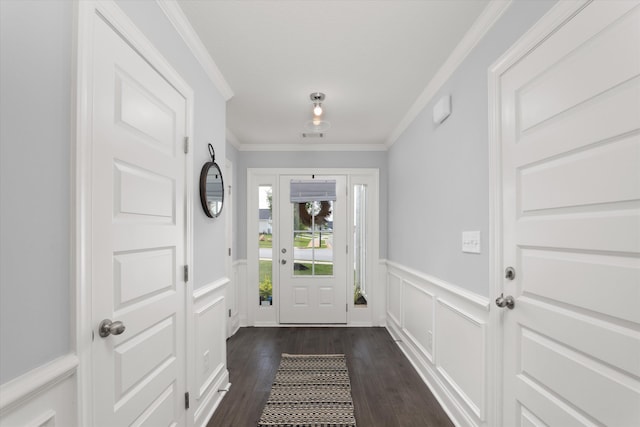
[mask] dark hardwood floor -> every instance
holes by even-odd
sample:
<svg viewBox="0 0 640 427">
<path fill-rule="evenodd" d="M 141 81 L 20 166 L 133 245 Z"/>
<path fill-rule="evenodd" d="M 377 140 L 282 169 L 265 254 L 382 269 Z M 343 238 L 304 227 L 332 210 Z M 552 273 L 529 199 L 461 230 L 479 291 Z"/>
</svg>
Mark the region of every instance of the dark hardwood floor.
<svg viewBox="0 0 640 427">
<path fill-rule="evenodd" d="M 303 354 L 325 354 L 346 353 L 351 383 L 357 427 L 399 427 L 454 426 L 432 394 L 384 328 L 298 328 L 241 328 L 228 342 L 228 365 L 232 387 L 220 404 L 207 427 L 255 427 L 268 397 L 271 385 L 280 361 L 280 353 Z"/>
</svg>

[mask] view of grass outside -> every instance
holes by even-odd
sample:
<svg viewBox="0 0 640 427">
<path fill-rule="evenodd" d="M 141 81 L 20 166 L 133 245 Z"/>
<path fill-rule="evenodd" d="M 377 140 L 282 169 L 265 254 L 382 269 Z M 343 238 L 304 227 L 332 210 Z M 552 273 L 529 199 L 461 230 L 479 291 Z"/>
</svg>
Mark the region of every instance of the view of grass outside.
<svg viewBox="0 0 640 427">
<path fill-rule="evenodd" d="M 299 232 L 295 234 L 294 245 L 297 248 L 312 248 L 311 240 L 315 238 L 315 248 L 328 248 L 331 246 L 329 244 L 332 234 L 331 232 L 322 233 L 314 232 L 316 233 Z"/>
<path fill-rule="evenodd" d="M 260 234 L 259 241 L 259 248 L 272 248 L 272 235 L 270 234 Z"/>
<path fill-rule="evenodd" d="M 265 259 L 259 261 L 259 269 L 260 285 L 267 284 L 271 284 L 272 264 L 272 260 L 263 260 Z M 316 275 L 333 275 L 333 265 L 329 263 L 324 264 L 316 263 L 315 267 Z M 295 272 L 299 275 L 312 275 L 312 263 L 296 262 L 296 266 L 301 269 Z M 268 296 L 271 296 L 270 292 Z"/>
<path fill-rule="evenodd" d="M 272 226 L 272 207 L 273 202 L 272 195 L 272 185 L 261 185 L 258 192 L 259 242 L 259 247 L 261 251 L 264 249 L 271 249 L 273 245 Z M 271 251 L 266 251 L 270 254 L 261 254 L 261 258 L 259 261 L 259 281 L 258 285 L 259 289 L 259 304 L 262 306 L 271 306 L 273 303 L 272 264 L 272 259 L 267 259 L 272 257 Z"/>
<path fill-rule="evenodd" d="M 269 302 L 270 306 L 272 303 L 272 296 L 273 292 L 272 281 L 272 260 L 259 260 L 259 286 L 260 302 L 265 301 Z"/>
<path fill-rule="evenodd" d="M 312 233 L 305 233 L 297 233 L 293 243 L 296 248 L 311 248 Z M 324 233 L 324 235 L 316 232 L 316 248 L 327 248 L 331 246 L 328 243 L 330 240 L 332 233 Z M 272 234 L 260 234 L 259 241 L 259 248 L 272 248 Z"/>
</svg>

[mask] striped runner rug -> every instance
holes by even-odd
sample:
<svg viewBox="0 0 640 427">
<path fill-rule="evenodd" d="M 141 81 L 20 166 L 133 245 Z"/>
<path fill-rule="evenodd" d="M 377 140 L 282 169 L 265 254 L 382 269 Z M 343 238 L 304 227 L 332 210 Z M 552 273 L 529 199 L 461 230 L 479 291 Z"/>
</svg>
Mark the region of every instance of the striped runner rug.
<svg viewBox="0 0 640 427">
<path fill-rule="evenodd" d="M 356 427 L 351 390 L 345 355 L 341 354 L 321 355 L 293 355 L 284 353 L 273 383 L 270 395 L 258 423 L 258 427 Z"/>
</svg>

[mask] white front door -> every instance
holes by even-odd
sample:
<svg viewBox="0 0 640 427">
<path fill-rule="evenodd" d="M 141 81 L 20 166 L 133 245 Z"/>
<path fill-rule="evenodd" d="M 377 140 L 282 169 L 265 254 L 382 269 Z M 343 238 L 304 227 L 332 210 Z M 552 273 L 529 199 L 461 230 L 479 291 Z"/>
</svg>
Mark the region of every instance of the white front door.
<svg viewBox="0 0 640 427">
<path fill-rule="evenodd" d="M 280 176 L 280 209 L 279 248 L 273 248 L 273 262 L 279 264 L 279 307 L 280 323 L 299 324 L 344 324 L 347 320 L 346 232 L 347 226 L 346 176 L 321 176 L 315 175 L 314 179 L 310 176 Z M 290 187 L 292 181 L 312 180 L 335 181 L 336 201 L 309 200 L 305 202 L 291 202 Z"/>
<path fill-rule="evenodd" d="M 508 70 L 499 79 L 503 190 L 503 268 L 513 267 L 515 276 L 503 279 L 504 294 L 515 298 L 514 308 L 501 307 L 504 345 L 503 426 L 640 426 L 640 7 L 638 2 L 622 1 L 591 2 Z"/>
<path fill-rule="evenodd" d="M 92 175 L 90 227 L 92 235 L 91 262 L 92 318 L 95 334 L 92 346 L 94 426 L 177 426 L 185 424 L 184 396 L 185 390 L 185 291 L 182 270 L 185 260 L 185 156 L 182 145 L 186 130 L 186 103 L 183 97 L 101 18 L 94 19 L 92 129 Z M 105 319 L 121 323 L 125 328 L 123 332 L 114 327 L 111 335 L 100 337 L 99 326 Z"/>
</svg>

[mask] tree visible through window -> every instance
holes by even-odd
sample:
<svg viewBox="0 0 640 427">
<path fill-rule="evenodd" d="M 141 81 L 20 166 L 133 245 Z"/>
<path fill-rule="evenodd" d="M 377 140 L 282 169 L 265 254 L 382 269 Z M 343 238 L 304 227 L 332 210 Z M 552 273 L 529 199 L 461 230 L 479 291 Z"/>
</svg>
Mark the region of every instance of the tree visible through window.
<svg viewBox="0 0 640 427">
<path fill-rule="evenodd" d="M 334 254 L 333 249 L 333 201 L 309 201 L 298 203 L 292 203 L 294 222 L 293 236 L 294 260 L 294 275 L 327 276 L 333 275 Z"/>
</svg>

